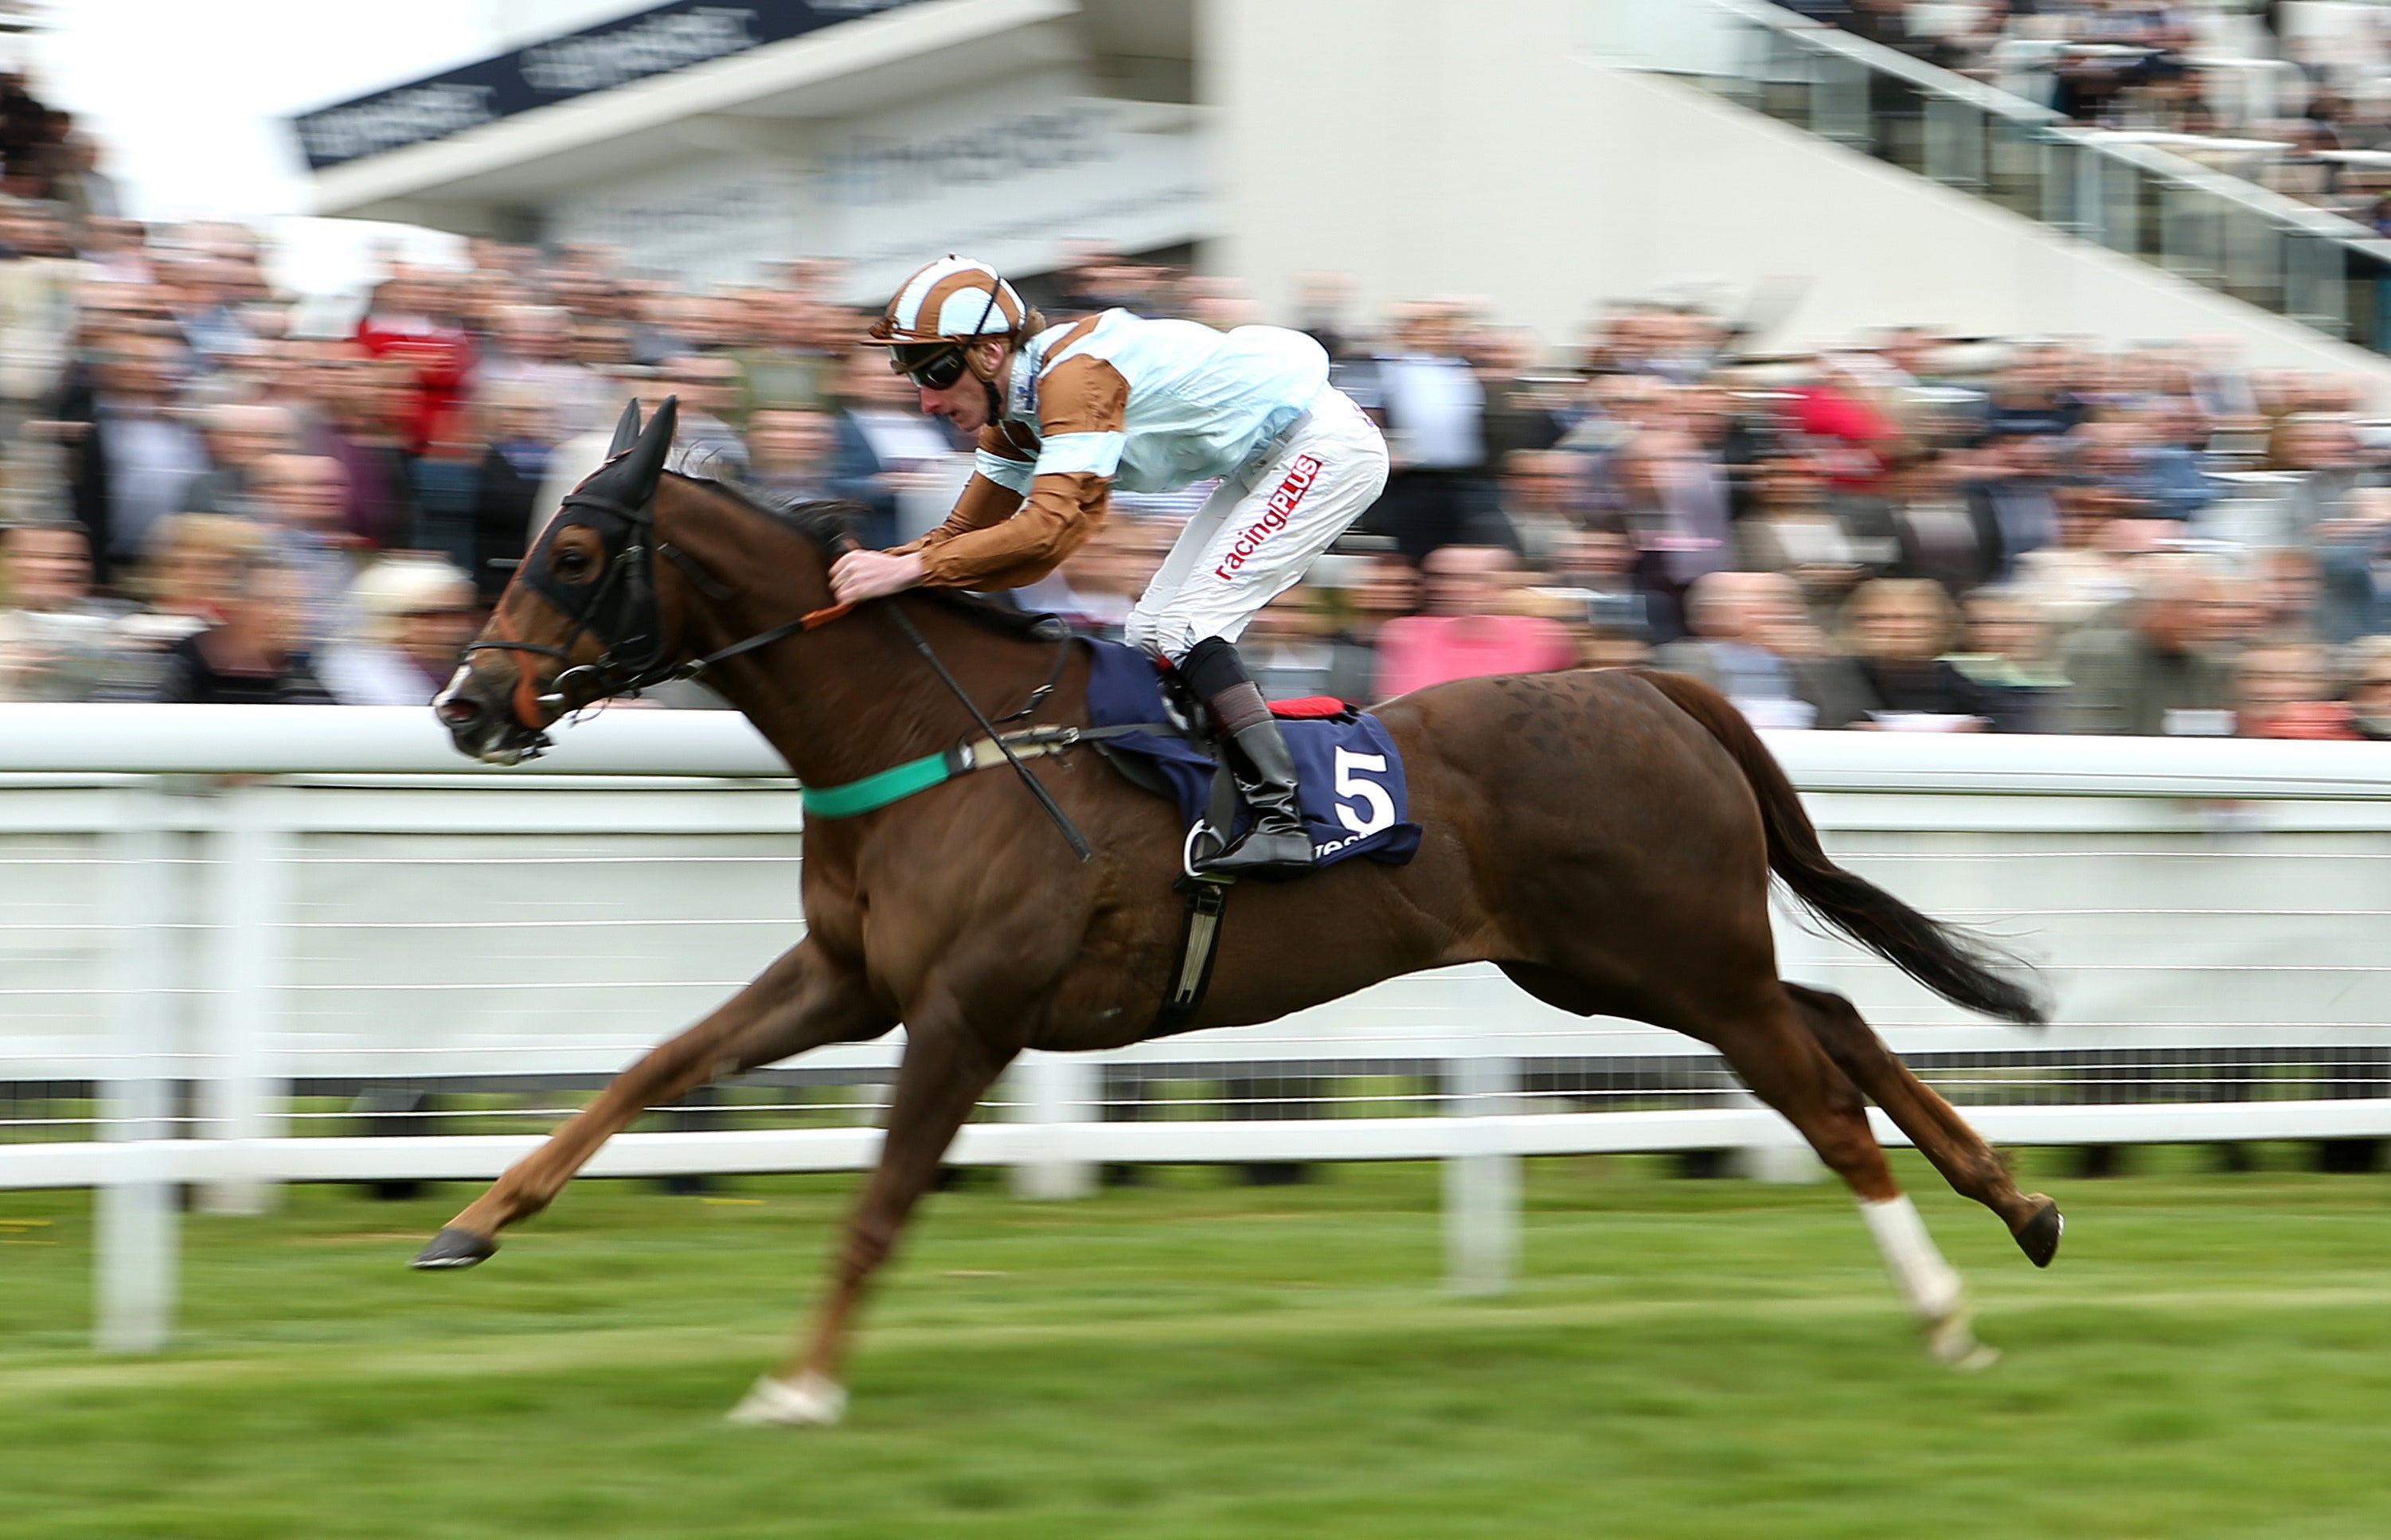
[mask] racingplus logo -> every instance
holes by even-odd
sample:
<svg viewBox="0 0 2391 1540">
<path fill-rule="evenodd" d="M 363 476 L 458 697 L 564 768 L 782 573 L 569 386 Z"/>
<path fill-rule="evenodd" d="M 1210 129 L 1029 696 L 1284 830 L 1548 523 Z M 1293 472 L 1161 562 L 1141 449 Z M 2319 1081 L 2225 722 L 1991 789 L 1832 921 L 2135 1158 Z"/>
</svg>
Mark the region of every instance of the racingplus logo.
<svg viewBox="0 0 2391 1540">
<path fill-rule="evenodd" d="M 1324 466 L 1317 458 L 1304 454 L 1294 460 L 1288 473 L 1269 498 L 1264 513 L 1241 530 L 1221 563 L 1215 566 L 1215 576 L 1223 581 L 1231 579 L 1262 546 L 1270 537 L 1286 527 L 1309 488 L 1315 483 Z"/>
</svg>

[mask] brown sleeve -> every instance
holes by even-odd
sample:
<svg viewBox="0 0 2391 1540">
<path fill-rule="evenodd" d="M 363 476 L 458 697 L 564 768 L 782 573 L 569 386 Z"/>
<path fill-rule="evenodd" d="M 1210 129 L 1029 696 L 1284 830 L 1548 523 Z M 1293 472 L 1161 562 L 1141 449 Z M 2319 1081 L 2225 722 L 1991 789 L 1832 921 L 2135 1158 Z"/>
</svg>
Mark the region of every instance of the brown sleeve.
<svg viewBox="0 0 2391 1540">
<path fill-rule="evenodd" d="M 1008 519 L 968 529 L 956 527 L 964 511 L 963 502 L 938 535 L 954 532 L 924 544 L 925 585 L 981 589 L 1012 588 L 1032 583 L 1049 574 L 1100 527 L 1107 510 L 1111 476 L 1079 472 L 1038 473 L 1027 501 Z M 1122 433 L 1128 390 L 1125 379 L 1106 361 L 1082 356 L 1059 363 L 1040 380 L 1040 437 L 1045 442 L 1068 434 Z"/>
<path fill-rule="evenodd" d="M 1013 514 L 1022 502 L 1021 495 L 976 472 L 968 479 L 947 522 L 914 540 L 891 549 L 893 554 L 907 554 L 925 550 L 966 533 L 1001 523 Z M 996 423 L 982 428 L 976 446 L 982 453 L 1024 464 L 1035 461 L 1035 441 L 1021 442 L 1027 435 L 1016 434 Z"/>
</svg>

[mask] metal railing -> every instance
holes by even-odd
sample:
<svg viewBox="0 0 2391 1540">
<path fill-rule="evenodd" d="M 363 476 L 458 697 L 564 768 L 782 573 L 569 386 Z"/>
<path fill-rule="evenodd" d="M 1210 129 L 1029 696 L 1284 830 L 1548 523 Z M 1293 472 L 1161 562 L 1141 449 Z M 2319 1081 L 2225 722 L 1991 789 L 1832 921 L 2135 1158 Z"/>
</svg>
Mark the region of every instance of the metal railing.
<svg viewBox="0 0 2391 1540">
<path fill-rule="evenodd" d="M 1625 48 L 1628 61 L 1693 82 L 1730 101 L 2289 319 L 2379 353 L 2391 353 L 2391 244 L 2360 225 L 2131 136 L 2080 127 L 2047 108 L 1759 0 L 1656 0 L 1656 9 L 1694 13 L 1670 45 Z"/>
<path fill-rule="evenodd" d="M 424 712 L 327 707 L 0 706 L 0 1186 L 99 1187 L 103 1341 L 134 1348 L 163 1340 L 174 1254 L 172 1185 L 194 1182 L 213 1208 L 257 1208 L 285 1181 L 487 1178 L 519 1156 L 626 1061 L 714 1003 L 801 934 L 799 802 L 768 748 L 730 714 L 617 711 L 563 732 L 552 757 L 510 771 L 459 760 Z M 2046 963 L 2060 1024 L 2037 1034 L 1969 1019 L 1867 955 L 1784 917 L 1778 945 L 1786 975 L 1841 989 L 1993 1139 L 2045 1144 L 2391 1136 L 2391 967 L 2378 949 L 2391 844 L 2391 745 L 1792 732 L 1771 736 L 1838 858 L 1930 912 L 2015 935 Z M 1498 1288 L 1516 1243 L 1508 1166 L 1523 1155 L 1726 1148 L 1786 1165 L 1791 1131 L 1748 1098 L 1708 1046 L 1642 1024 L 1565 1016 L 1482 966 L 1410 977 L 1263 1027 L 1190 1034 L 1094 1055 L 1028 1055 L 958 1144 L 958 1163 L 1010 1165 L 1026 1193 L 1084 1192 L 1092 1163 L 1428 1158 L 1454 1161 L 1447 1224 L 1456 1285 Z M 849 1170 L 871 1161 L 899 1040 L 825 1049 L 668 1110 L 608 1146 L 594 1174 Z"/>
</svg>

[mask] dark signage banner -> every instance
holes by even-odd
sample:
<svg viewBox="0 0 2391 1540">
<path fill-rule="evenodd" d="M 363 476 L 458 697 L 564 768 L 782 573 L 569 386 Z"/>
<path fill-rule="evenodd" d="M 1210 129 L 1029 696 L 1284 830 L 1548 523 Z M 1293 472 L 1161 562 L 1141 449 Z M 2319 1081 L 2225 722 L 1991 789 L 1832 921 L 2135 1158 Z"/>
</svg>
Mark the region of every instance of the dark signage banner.
<svg viewBox="0 0 2391 1540">
<path fill-rule="evenodd" d="M 483 61 L 298 115 L 291 120 L 312 171 L 434 139 L 550 104 L 739 53 L 908 4 L 914 0 L 747 0 L 742 5 L 674 0 Z"/>
</svg>

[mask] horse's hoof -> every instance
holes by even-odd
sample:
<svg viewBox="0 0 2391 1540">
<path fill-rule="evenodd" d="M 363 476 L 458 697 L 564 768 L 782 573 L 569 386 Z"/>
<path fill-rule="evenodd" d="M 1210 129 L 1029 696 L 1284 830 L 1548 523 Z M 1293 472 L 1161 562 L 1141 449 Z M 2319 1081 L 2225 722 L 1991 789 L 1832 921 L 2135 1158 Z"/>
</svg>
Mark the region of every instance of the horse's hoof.
<svg viewBox="0 0 2391 1540">
<path fill-rule="evenodd" d="M 847 1396 L 842 1386 L 808 1370 L 792 1385 L 768 1375 L 760 1377 L 742 1402 L 727 1415 L 726 1421 L 743 1426 L 833 1427 L 843 1419 Z"/>
<path fill-rule="evenodd" d="M 1981 1343 L 1973 1336 L 1971 1319 L 1966 1310 L 1958 1310 L 1928 1326 L 1927 1330 L 1929 1352 L 1938 1362 L 1961 1372 L 1976 1372 L 1989 1367 L 1999 1359 L 1999 1351 Z"/>
<path fill-rule="evenodd" d="M 410 1266 L 420 1270 L 470 1268 L 489 1258 L 498 1249 L 496 1239 L 452 1224 L 442 1228 L 435 1236 L 411 1261 Z"/>
<path fill-rule="evenodd" d="M 2030 1261 L 2037 1267 L 2048 1267 L 2055 1257 L 2063 1233 L 2064 1219 L 2054 1200 L 2038 1194 L 2029 1196 L 2029 1201 L 2038 1201 L 2039 1207 L 2031 1218 L 2014 1232 L 2015 1239 Z"/>
</svg>

